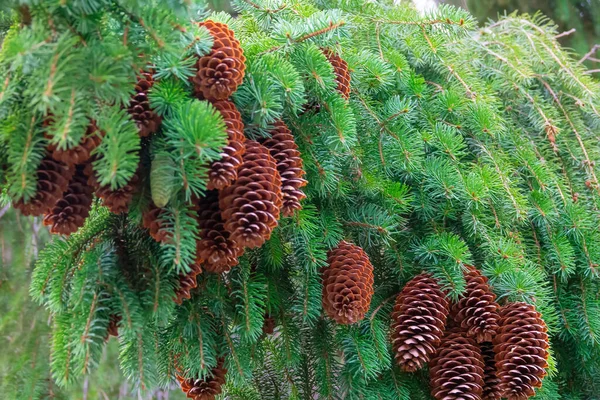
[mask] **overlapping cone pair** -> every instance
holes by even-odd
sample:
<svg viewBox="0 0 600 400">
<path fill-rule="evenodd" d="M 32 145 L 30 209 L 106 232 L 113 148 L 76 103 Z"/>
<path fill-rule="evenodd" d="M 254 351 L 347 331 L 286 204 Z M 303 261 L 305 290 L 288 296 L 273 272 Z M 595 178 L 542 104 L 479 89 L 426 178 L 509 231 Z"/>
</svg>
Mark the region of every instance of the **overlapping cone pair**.
<svg viewBox="0 0 600 400">
<path fill-rule="evenodd" d="M 523 400 L 533 395 L 546 373 L 548 353 L 548 339 L 546 326 L 534 306 L 524 303 L 510 303 L 499 309 L 486 279 L 474 267 L 469 267 L 466 274 L 467 288 L 463 298 L 453 304 L 449 304 L 444 293 L 434 279 L 426 274 L 418 275 L 409 282 L 397 298 L 392 317 L 392 327 L 391 340 L 396 361 L 402 370 L 409 372 L 416 371 L 429 362 L 432 395 L 437 399 L 494 399 Z"/>
</svg>

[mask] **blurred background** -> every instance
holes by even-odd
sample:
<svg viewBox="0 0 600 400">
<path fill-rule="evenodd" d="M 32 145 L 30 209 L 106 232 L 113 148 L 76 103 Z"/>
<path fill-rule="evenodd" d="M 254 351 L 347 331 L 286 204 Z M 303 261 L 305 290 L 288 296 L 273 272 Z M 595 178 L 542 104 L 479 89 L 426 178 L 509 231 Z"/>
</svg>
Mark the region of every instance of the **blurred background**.
<svg viewBox="0 0 600 400">
<path fill-rule="evenodd" d="M 177 389 L 146 394 L 143 398 L 132 385 L 126 382 L 118 367 L 118 341 L 110 339 L 100 366 L 93 375 L 68 391 L 52 386 L 49 371 L 49 320 L 46 312 L 30 300 L 28 293 L 30 274 L 38 253 L 50 238 L 40 219 L 18 217 L 6 204 L 0 204 L 0 350 L 0 398 L 13 399 L 97 399 L 101 400 L 150 399 L 184 399 L 184 395 Z M 517 11 L 530 14 L 541 12 L 556 22 L 559 28 L 561 43 L 573 50 L 575 58 L 581 60 L 596 76 L 600 76 L 600 61 L 597 57 L 600 41 L 600 0 L 413 0 L 414 6 L 425 13 L 441 3 L 450 4 L 467 9 L 483 24 L 490 19 L 495 20 L 500 15 Z M 209 0 L 214 10 L 233 12 L 229 0 Z M 10 16 L 0 13 L 0 46 L 3 35 L 11 24 Z M 24 378 L 33 374 L 38 378 L 39 386 L 23 385 Z M 411 0 L 394 0 L 405 4 Z"/>
</svg>

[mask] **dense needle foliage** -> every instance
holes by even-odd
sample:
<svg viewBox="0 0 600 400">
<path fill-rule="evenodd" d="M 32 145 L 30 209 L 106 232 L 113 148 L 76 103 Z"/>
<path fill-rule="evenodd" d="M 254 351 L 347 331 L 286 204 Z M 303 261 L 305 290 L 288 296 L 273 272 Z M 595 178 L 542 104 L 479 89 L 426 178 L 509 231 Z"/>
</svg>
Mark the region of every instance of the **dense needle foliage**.
<svg viewBox="0 0 600 400">
<path fill-rule="evenodd" d="M 56 237 L 39 255 L 29 293 L 51 314 L 51 381 L 36 373 L 19 375 L 6 398 L 30 398 L 18 389 L 34 384 L 67 386 L 98 368 L 111 318 L 119 316 L 119 359 L 122 372 L 143 391 L 172 384 L 179 373 L 202 378 L 223 359 L 227 373 L 224 393 L 233 398 L 370 398 L 429 399 L 428 372 L 404 373 L 395 366 L 388 337 L 393 300 L 406 282 L 421 272 L 432 274 L 453 302 L 466 290 L 463 274 L 473 264 L 487 276 L 500 304 L 519 300 L 536 305 L 549 329 L 551 347 L 550 370 L 536 399 L 594 399 L 600 392 L 600 233 L 598 226 L 600 199 L 599 165 L 600 87 L 556 41 L 556 27 L 542 16 L 514 15 L 480 28 L 466 11 L 447 6 L 423 16 L 408 6 L 358 0 L 244 0 L 236 2 L 238 17 L 209 13 L 201 2 L 122 0 L 29 1 L 9 0 L 2 3 L 15 19 L 0 52 L 0 178 L 4 202 L 29 202 L 38 192 L 38 168 L 49 144 L 67 150 L 79 144 L 92 120 L 105 135 L 90 160 L 95 178 L 107 190 L 118 190 L 134 180 L 139 184 L 127 213 L 113 214 L 97 200 L 83 228 L 68 237 Z M 301 210 L 282 218 L 262 248 L 248 249 L 228 274 L 199 273 L 198 286 L 180 306 L 174 300 L 181 276 L 193 270 L 199 229 L 194 204 L 205 193 L 210 162 L 218 160 L 227 136 L 223 118 L 208 101 L 195 99 L 189 77 L 195 76 L 196 59 L 209 53 L 214 42 L 208 30 L 196 23 L 207 19 L 228 24 L 241 44 L 246 58 L 245 79 L 231 98 L 241 113 L 247 139 L 262 141 L 279 120 L 287 122 L 301 153 L 308 183 Z M 364 248 L 374 268 L 374 292 L 366 318 L 353 325 L 336 325 L 322 310 L 321 268 L 326 264 L 327 252 L 343 239 Z M 149 93 L 150 107 L 163 118 L 160 131 L 142 139 L 127 109 L 140 70 L 151 71 L 155 82 Z M 349 100 L 339 92 L 335 72 L 323 49 L 330 49 L 347 62 L 351 75 Z M 153 203 L 163 205 L 155 220 L 166 238 L 158 244 L 141 225 Z M 269 335 L 264 321 L 275 327 Z"/>
</svg>

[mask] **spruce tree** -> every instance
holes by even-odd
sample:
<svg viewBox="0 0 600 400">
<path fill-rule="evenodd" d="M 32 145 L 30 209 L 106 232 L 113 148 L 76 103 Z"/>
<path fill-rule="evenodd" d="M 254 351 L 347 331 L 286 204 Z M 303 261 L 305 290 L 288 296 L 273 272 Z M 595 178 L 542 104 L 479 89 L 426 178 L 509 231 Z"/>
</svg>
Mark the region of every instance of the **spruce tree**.
<svg viewBox="0 0 600 400">
<path fill-rule="evenodd" d="M 392 1 L 330 0 L 236 0 L 236 16 L 211 12 L 202 1 L 76 0 L 62 2 L 10 0 L 2 5 L 13 20 L 0 51 L 0 181 L 3 201 L 24 214 L 41 217 L 55 235 L 37 257 L 29 294 L 49 311 L 49 371 L 27 373 L 17 382 L 47 397 L 51 387 L 68 388 L 100 367 L 107 336 L 118 336 L 120 370 L 141 392 L 178 384 L 189 398 L 274 399 L 462 399 L 589 399 L 600 395 L 600 291 L 599 171 L 600 87 L 556 40 L 556 25 L 542 16 L 512 15 L 480 28 L 466 11 L 445 5 L 426 15 Z M 36 397 L 15 389 L 15 398 Z"/>
</svg>

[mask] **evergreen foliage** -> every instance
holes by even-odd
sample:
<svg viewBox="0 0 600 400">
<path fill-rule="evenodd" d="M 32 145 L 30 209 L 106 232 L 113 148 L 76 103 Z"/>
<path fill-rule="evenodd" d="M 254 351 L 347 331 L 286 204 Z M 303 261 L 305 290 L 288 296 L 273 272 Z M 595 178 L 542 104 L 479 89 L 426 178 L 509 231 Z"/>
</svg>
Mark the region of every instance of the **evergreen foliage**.
<svg viewBox="0 0 600 400">
<path fill-rule="evenodd" d="M 202 1 L 80 0 L 65 2 L 10 0 L 2 4 L 17 19 L 5 37 L 0 55 L 0 178 L 4 201 L 29 201 L 37 192 L 36 172 L 49 144 L 65 150 L 78 145 L 92 120 L 106 136 L 92 154 L 92 167 L 99 185 L 115 192 L 136 181 L 137 187 L 127 213 L 113 214 L 97 200 L 82 228 L 68 237 L 57 237 L 41 252 L 32 277 L 30 294 L 51 313 L 51 379 L 41 380 L 42 373 L 30 373 L 31 384 L 67 388 L 99 367 L 110 321 L 119 316 L 118 335 L 120 369 L 142 392 L 174 384 L 178 375 L 203 381 L 222 360 L 227 373 L 223 393 L 233 399 L 430 398 L 428 372 L 403 373 L 395 363 L 389 336 L 393 301 L 406 283 L 423 271 L 433 277 L 451 302 L 460 299 L 467 287 L 463 274 L 475 265 L 487 279 L 500 304 L 519 301 L 535 305 L 548 328 L 551 343 L 548 373 L 535 399 L 586 399 L 600 396 L 600 232 L 597 225 L 600 212 L 599 84 L 556 42 L 556 26 L 542 16 L 512 15 L 479 29 L 469 13 L 446 5 L 427 15 L 391 1 L 331 0 L 236 0 L 237 17 L 209 12 Z M 196 242 L 200 236 L 196 205 L 205 193 L 209 164 L 219 158 L 228 136 L 223 118 L 210 102 L 192 97 L 196 60 L 212 52 L 213 38 L 198 22 L 208 19 L 229 25 L 247 57 L 244 80 L 231 98 L 242 114 L 247 141 L 264 139 L 280 120 L 288 125 L 300 152 L 307 182 L 302 209 L 280 219 L 263 247 L 248 249 L 229 273 L 200 273 L 191 299 L 175 304 L 180 279 L 196 267 Z M 349 325 L 338 325 L 323 313 L 321 276 L 329 252 L 344 239 L 365 250 L 373 266 L 374 288 L 366 318 Z M 160 131 L 143 139 L 127 110 L 140 71 L 152 71 L 155 80 L 148 96 L 151 108 L 163 118 Z M 323 49 L 330 49 L 347 62 L 351 78 L 349 99 L 339 92 L 336 72 Z M 162 206 L 153 221 L 163 238 L 159 244 L 141 225 L 143 214 Z M 264 328 L 266 319 L 275 321 L 274 334 Z M 14 398 L 31 398 L 30 393 L 20 393 Z"/>
</svg>

